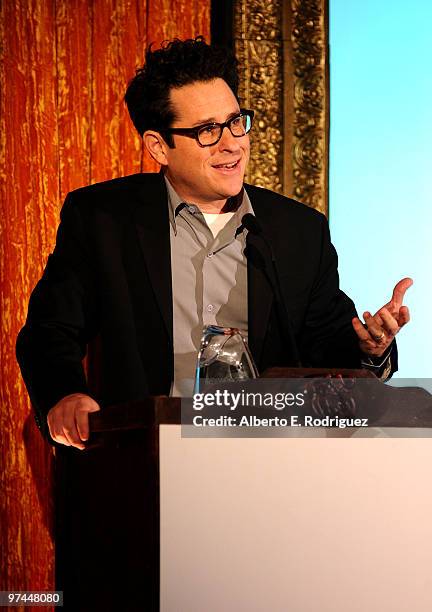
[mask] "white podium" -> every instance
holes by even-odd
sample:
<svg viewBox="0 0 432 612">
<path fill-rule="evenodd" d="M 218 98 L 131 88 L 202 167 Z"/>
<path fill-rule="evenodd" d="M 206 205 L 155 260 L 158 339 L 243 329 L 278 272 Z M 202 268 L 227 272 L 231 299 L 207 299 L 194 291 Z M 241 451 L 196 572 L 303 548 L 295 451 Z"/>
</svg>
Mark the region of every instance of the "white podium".
<svg viewBox="0 0 432 612">
<path fill-rule="evenodd" d="M 160 458 L 160 531 L 161 541 L 160 608 L 163 612 L 342 612 L 430 612 L 432 608 L 432 490 L 430 484 L 432 444 L 428 438 L 392 438 L 377 430 L 377 438 L 182 438 L 180 425 L 161 425 L 159 442 Z"/>
</svg>

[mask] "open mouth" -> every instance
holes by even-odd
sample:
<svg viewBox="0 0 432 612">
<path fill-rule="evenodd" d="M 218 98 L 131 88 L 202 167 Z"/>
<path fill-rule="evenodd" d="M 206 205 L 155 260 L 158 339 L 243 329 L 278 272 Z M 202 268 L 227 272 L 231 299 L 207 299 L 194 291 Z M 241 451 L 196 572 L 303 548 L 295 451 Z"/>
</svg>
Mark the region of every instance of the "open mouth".
<svg viewBox="0 0 432 612">
<path fill-rule="evenodd" d="M 240 160 L 237 160 L 237 161 L 229 163 L 223 164 L 214 165 L 213 168 L 220 170 L 229 171 L 233 170 L 239 166 Z"/>
</svg>

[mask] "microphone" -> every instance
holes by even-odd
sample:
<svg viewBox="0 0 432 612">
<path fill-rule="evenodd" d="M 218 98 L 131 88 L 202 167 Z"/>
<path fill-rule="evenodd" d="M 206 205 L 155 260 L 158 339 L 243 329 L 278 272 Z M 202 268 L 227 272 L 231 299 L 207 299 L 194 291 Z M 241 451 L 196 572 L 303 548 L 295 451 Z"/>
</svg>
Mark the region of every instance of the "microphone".
<svg viewBox="0 0 432 612">
<path fill-rule="evenodd" d="M 254 215 L 247 213 L 242 218 L 242 224 L 247 230 L 253 234 L 258 236 L 258 235 L 262 236 L 263 232 L 261 225 Z"/>
<path fill-rule="evenodd" d="M 271 286 L 275 298 L 278 315 L 280 321 L 286 338 L 289 342 L 296 367 L 302 367 L 298 349 L 287 308 L 281 289 L 274 253 L 270 243 L 267 239 L 261 225 L 255 216 L 250 213 L 246 213 L 242 219 L 242 226 L 248 230 L 251 234 L 261 239 L 269 252 L 272 264 L 271 267 L 271 273 L 269 273 L 268 267 L 264 258 L 257 249 L 251 252 L 250 249 L 246 251 L 246 257 L 251 256 L 256 266 L 263 270 Z"/>
</svg>

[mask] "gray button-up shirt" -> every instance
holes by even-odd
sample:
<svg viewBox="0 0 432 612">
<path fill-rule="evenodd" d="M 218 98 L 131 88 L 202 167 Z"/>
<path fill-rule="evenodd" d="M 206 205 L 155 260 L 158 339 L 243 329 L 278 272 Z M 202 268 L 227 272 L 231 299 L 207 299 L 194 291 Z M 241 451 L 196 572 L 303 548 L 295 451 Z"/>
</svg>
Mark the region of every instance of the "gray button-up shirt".
<svg viewBox="0 0 432 612">
<path fill-rule="evenodd" d="M 254 212 L 248 196 L 243 188 L 241 204 L 215 238 L 198 206 L 182 201 L 165 176 L 168 192 L 173 300 L 174 379 L 171 391 L 171 396 L 184 396 L 192 393 L 197 356 L 204 327 L 210 324 L 238 328 L 247 332 L 248 327 L 247 312 L 247 262 L 244 254 L 246 230 L 239 231 L 243 215 Z"/>
</svg>

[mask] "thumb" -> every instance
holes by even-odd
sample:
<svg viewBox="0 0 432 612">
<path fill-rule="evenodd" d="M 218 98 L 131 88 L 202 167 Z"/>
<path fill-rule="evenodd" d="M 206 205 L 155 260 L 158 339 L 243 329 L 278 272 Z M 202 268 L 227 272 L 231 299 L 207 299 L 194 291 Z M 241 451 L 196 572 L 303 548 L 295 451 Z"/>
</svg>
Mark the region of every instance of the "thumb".
<svg viewBox="0 0 432 612">
<path fill-rule="evenodd" d="M 402 305 L 405 293 L 406 293 L 407 289 L 413 285 L 413 280 L 408 277 L 399 281 L 394 287 L 391 302 L 397 309 Z"/>
<path fill-rule="evenodd" d="M 91 398 L 89 398 L 86 404 L 85 409 L 89 412 L 95 412 L 100 410 L 100 406 L 99 405 L 96 401 Z"/>
</svg>

